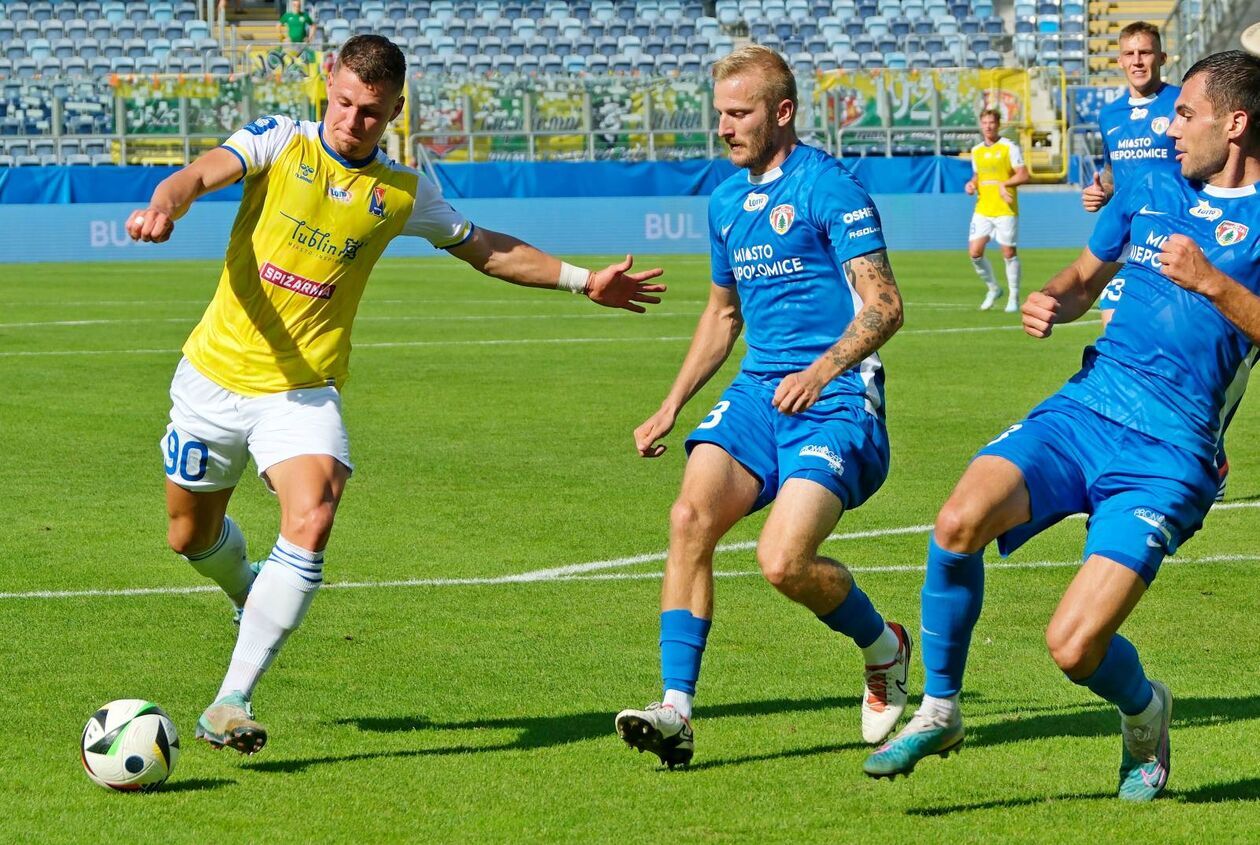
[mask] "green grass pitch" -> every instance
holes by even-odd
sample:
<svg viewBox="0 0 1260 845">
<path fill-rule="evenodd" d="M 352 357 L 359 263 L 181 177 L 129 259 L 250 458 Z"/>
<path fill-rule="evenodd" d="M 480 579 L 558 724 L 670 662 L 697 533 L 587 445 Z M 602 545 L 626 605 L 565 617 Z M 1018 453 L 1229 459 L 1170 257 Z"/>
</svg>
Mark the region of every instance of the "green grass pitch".
<svg viewBox="0 0 1260 845">
<path fill-rule="evenodd" d="M 761 581 L 751 548 L 763 518 L 737 525 L 718 559 L 717 614 L 697 697 L 695 765 L 672 773 L 622 746 L 611 730 L 614 712 L 658 698 L 657 601 L 668 514 L 684 465 L 680 442 L 735 371 L 742 348 L 685 411 L 662 459 L 637 458 L 630 433 L 665 396 L 708 292 L 705 257 L 640 257 L 638 266 L 665 266 L 670 293 L 645 317 L 600 309 L 573 296 L 503 286 L 448 259 L 382 261 L 361 307 L 346 411 L 356 465 L 328 552 L 327 586 L 257 693 L 254 705 L 272 740 L 251 759 L 193 742 L 194 720 L 216 690 L 234 638 L 227 602 L 165 548 L 160 440 L 178 348 L 206 304 L 219 274 L 215 262 L 0 267 L 0 514 L 0 628 L 7 632 L 0 700 L 6 746 L 0 771 L 0 840 L 31 842 L 953 842 L 1188 841 L 1260 830 L 1260 672 L 1255 641 L 1260 418 L 1244 406 L 1230 433 L 1230 500 L 1165 569 L 1126 627 L 1152 676 L 1168 682 L 1175 697 L 1170 791 L 1152 806 L 1128 807 L 1114 798 L 1120 741 L 1115 713 L 1061 677 L 1046 653 L 1041 634 L 1081 552 L 1084 521 L 1068 520 L 990 570 L 963 703 L 970 734 L 959 757 L 926 760 L 909 780 L 871 782 L 861 774 L 859 653 Z M 963 251 L 892 256 L 907 304 L 905 327 L 884 350 L 893 460 L 890 478 L 876 497 L 842 521 L 826 551 L 849 564 L 883 613 L 916 629 L 925 531 L 971 454 L 1062 383 L 1099 327 L 1093 314 L 1040 343 L 1022 334 L 1015 315 L 977 312 L 982 290 Z M 76 757 L 80 728 L 98 704 L 126 696 L 158 700 L 183 732 L 183 754 L 166 789 L 150 795 L 109 794 L 88 782 Z M 278 526 L 277 506 L 251 472 L 232 503 L 256 557 L 266 555 Z M 1071 252 L 1024 251 L 1027 290 L 1073 258 Z"/>
</svg>

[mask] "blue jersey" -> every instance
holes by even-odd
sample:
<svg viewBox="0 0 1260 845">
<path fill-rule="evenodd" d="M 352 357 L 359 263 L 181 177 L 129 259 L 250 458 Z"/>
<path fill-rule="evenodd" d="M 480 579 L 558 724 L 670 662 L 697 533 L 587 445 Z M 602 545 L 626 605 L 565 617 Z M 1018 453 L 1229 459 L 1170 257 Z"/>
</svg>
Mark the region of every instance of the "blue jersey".
<svg viewBox="0 0 1260 845">
<path fill-rule="evenodd" d="M 1175 115 L 1175 103 L 1180 91 L 1180 87 L 1165 84 L 1155 95 L 1146 98 L 1122 97 L 1104 106 L 1099 112 L 1099 124 L 1102 135 L 1105 161 L 1111 165 L 1115 185 L 1117 189 L 1140 175 L 1149 165 L 1179 174 L 1180 170 L 1175 158 L 1175 141 L 1167 136 L 1167 130 Z"/>
<path fill-rule="evenodd" d="M 1122 301 L 1105 333 L 1085 352 L 1083 369 L 1062 389 L 1063 394 L 1126 426 L 1201 455 L 1213 455 L 1226 417 L 1241 397 L 1256 352 L 1250 339 L 1203 296 L 1183 289 L 1161 273 L 1158 256 L 1167 238 L 1177 232 L 1193 238 L 1214 266 L 1254 293 L 1260 293 L 1260 206 L 1255 185 L 1228 190 L 1190 182 L 1148 169 L 1141 177 L 1123 186 L 1101 213 L 1089 244 L 1090 251 L 1104 261 L 1126 260 Z"/>
<path fill-rule="evenodd" d="M 709 205 L 712 280 L 718 285 L 738 289 L 748 348 L 742 370 L 756 377 L 775 378 L 805 369 L 839 339 L 863 303 L 841 268 L 851 259 L 885 248 L 880 217 L 868 193 L 835 158 L 813 147 L 798 143 L 782 165 L 758 177 L 741 171 L 724 181 L 712 194 Z M 874 354 L 834 379 L 823 392 L 823 397 L 865 407 L 870 413 L 883 414 L 883 370 L 878 354 Z"/>
</svg>

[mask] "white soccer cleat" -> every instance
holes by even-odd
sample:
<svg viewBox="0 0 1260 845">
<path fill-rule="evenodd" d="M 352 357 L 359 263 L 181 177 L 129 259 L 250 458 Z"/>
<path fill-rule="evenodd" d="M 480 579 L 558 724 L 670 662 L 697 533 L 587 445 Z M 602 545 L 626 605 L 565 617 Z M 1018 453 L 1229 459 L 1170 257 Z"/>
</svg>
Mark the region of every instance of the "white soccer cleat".
<svg viewBox="0 0 1260 845">
<path fill-rule="evenodd" d="M 1014 313 L 1019 312 L 1020 308 L 1019 306 L 1018 297 L 1010 297 L 1004 309 L 1004 313 Z"/>
<path fill-rule="evenodd" d="M 862 734 L 865 742 L 874 745 L 881 743 L 891 734 L 906 706 L 908 695 L 906 685 L 912 649 L 912 639 L 901 624 L 888 621 L 888 626 L 899 639 L 899 647 L 895 657 L 890 663 L 865 667 L 865 682 L 861 710 Z"/>
<path fill-rule="evenodd" d="M 995 288 L 988 291 L 984 299 L 980 305 L 979 310 L 984 311 L 990 310 L 998 299 L 999 294 L 999 290 Z"/>
<path fill-rule="evenodd" d="M 643 710 L 627 709 L 620 712 L 615 719 L 617 735 L 631 747 L 642 751 L 650 751 L 658 756 L 663 764 L 672 770 L 676 765 L 687 766 L 691 760 L 694 752 L 694 736 L 689 720 L 681 715 L 671 704 L 651 703 Z"/>
</svg>

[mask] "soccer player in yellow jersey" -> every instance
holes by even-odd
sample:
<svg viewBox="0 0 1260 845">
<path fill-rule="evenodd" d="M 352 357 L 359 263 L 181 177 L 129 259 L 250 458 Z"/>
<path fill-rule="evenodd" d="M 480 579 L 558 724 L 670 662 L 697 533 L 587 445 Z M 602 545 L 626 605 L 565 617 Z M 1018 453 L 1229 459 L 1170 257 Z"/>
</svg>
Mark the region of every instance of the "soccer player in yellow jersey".
<svg viewBox="0 0 1260 845">
<path fill-rule="evenodd" d="M 990 237 L 996 237 L 1004 258 L 1009 295 L 1005 311 L 1011 314 L 1019 310 L 1020 264 L 1016 249 L 1016 240 L 1018 208 L 1016 187 L 1029 181 L 1030 177 L 1018 145 L 999 135 L 1001 115 L 997 109 L 987 109 L 981 112 L 979 120 L 983 141 L 974 146 L 971 152 L 973 176 L 965 185 L 966 193 L 977 196 L 977 202 L 970 226 L 969 252 L 974 268 L 988 289 L 979 310 L 988 310 L 995 304 L 1000 292 L 992 267 L 984 253 Z"/>
<path fill-rule="evenodd" d="M 632 259 L 593 272 L 567 264 L 512 237 L 475 226 L 444 201 L 430 180 L 386 157 L 377 146 L 388 125 L 402 110 L 406 67 L 402 51 L 382 36 L 362 35 L 347 40 L 327 81 L 328 107 L 322 123 L 262 116 L 157 186 L 147 208 L 132 214 L 126 225 L 132 239 L 162 243 L 196 198 L 244 178 L 244 190 L 217 292 L 187 342 L 171 386 L 172 416 L 164 440 L 169 545 L 222 587 L 238 610 L 239 636 L 216 700 L 199 718 L 197 737 L 250 754 L 264 745 L 267 731 L 254 720 L 250 703 L 255 686 L 290 633 L 297 628 L 323 579 L 324 554 L 337 506 L 352 470 L 339 390 L 347 376 L 351 326 L 369 273 L 389 242 L 398 235 L 421 236 L 484 273 L 519 285 L 570 290 L 605 306 L 640 312 L 666 288 L 650 281 L 662 271 L 629 272 Z M 250 456 L 281 505 L 280 537 L 261 568 L 250 565 L 242 532 L 226 514 L 228 502 Z"/>
</svg>

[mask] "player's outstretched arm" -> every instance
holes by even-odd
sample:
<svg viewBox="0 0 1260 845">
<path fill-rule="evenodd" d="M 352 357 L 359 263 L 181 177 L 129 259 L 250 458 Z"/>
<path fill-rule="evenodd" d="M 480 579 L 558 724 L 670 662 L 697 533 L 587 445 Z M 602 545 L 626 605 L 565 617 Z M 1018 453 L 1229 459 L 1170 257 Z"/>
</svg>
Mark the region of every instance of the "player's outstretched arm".
<svg viewBox="0 0 1260 845">
<path fill-rule="evenodd" d="M 886 251 L 882 249 L 850 260 L 843 265 L 846 277 L 864 302 L 838 341 L 805 370 L 783 377 L 771 402 L 783 414 L 793 414 L 807 409 L 817 401 L 826 385 L 840 374 L 855 366 L 882 346 L 903 324 L 903 304 Z"/>
<path fill-rule="evenodd" d="M 1021 308 L 1024 330 L 1031 336 L 1041 338 L 1050 336 L 1054 325 L 1074 321 L 1088 311 L 1103 289 L 1122 265 L 1101 260 L 1086 247 L 1073 263 L 1055 275 L 1042 289 L 1031 294 Z"/>
<path fill-rule="evenodd" d="M 1179 286 L 1200 294 L 1210 301 L 1254 343 L 1260 344 L 1260 297 L 1212 265 L 1196 242 L 1185 235 L 1173 234 L 1165 242 L 1159 257 L 1161 272 Z"/>
<path fill-rule="evenodd" d="M 636 447 L 642 457 L 658 457 L 666 451 L 666 445 L 657 442 L 672 430 L 678 414 L 689 400 L 717 371 L 729 355 L 742 329 L 743 323 L 738 294 L 735 288 L 712 284 L 709 301 L 700 317 L 688 351 L 672 386 L 660 408 L 634 431 Z"/>
<path fill-rule="evenodd" d="M 666 291 L 666 285 L 649 283 L 664 273 L 659 267 L 631 274 L 632 255 L 599 271 L 591 271 L 570 265 L 512 236 L 478 227 L 468 240 L 446 251 L 483 273 L 521 286 L 569 290 L 575 293 L 582 293 L 600 305 L 643 313 L 645 304 L 658 304 L 661 297 L 654 295 Z"/>
<path fill-rule="evenodd" d="M 133 212 L 126 223 L 127 234 L 134 240 L 160 243 L 169 239 L 174 227 L 174 222 L 184 216 L 194 201 L 205 194 L 222 188 L 235 182 L 243 175 L 244 167 L 239 157 L 225 148 L 217 147 L 207 152 L 160 183 L 154 191 L 147 208 Z"/>
</svg>

